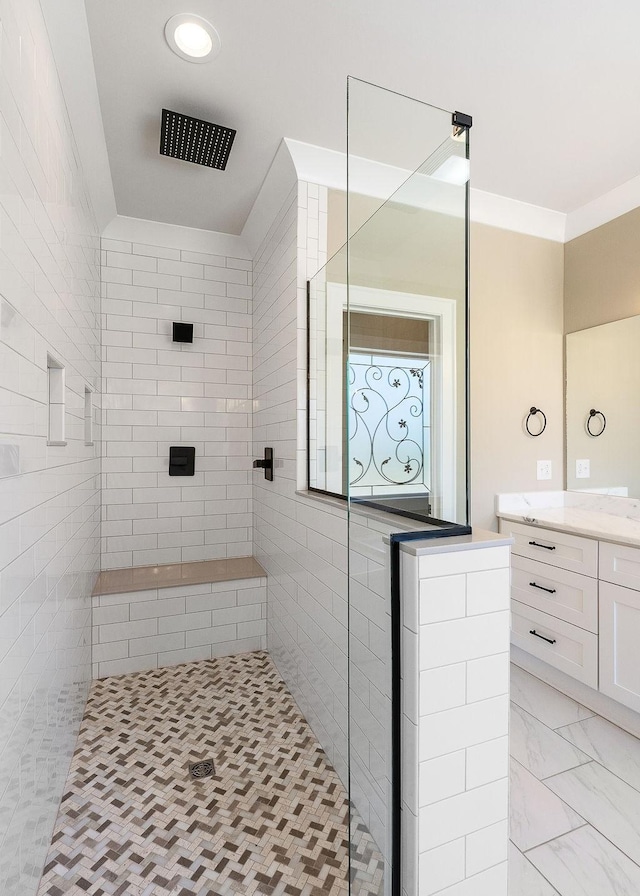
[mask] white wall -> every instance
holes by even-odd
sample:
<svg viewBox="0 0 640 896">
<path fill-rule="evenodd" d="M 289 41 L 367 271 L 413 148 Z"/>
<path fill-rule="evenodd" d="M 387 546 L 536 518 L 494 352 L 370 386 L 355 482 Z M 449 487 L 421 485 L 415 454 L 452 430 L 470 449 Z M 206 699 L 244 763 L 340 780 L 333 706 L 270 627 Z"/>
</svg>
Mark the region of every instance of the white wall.
<svg viewBox="0 0 640 896">
<path fill-rule="evenodd" d="M 122 217 L 109 228 L 103 242 L 103 363 L 104 427 L 102 569 L 243 556 L 252 554 L 250 425 L 251 407 L 251 262 L 240 238 Z M 195 477 L 168 477 L 170 445 L 196 446 Z M 172 343 L 172 321 L 194 323 L 193 344 Z"/>
<path fill-rule="evenodd" d="M 3 707 L 0 734 L 0 891 L 5 896 L 30 896 L 36 892 L 84 705 L 90 674 L 90 593 L 99 564 L 99 511 L 100 431 L 94 430 L 94 446 L 84 446 L 84 386 L 100 389 L 99 302 L 99 243 L 98 232 L 38 0 L 7 0 L 3 1 L 0 61 L 0 178 L 0 406 L 0 701 Z M 66 446 L 47 447 L 47 352 L 66 367 Z M 99 411 L 99 390 L 94 395 Z"/>
</svg>

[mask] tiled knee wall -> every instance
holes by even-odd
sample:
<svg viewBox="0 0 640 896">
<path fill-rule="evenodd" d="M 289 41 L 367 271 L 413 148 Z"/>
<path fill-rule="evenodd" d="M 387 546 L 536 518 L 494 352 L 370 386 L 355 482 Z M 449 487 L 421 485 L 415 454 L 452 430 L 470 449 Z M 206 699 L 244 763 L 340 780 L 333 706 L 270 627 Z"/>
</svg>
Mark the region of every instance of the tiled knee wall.
<svg viewBox="0 0 640 896">
<path fill-rule="evenodd" d="M 182 586 L 93 597 L 93 678 L 100 678 L 266 648 L 266 577 L 224 582 Z"/>
<path fill-rule="evenodd" d="M 402 575 L 405 613 L 403 634 L 404 698 L 403 798 L 404 890 L 405 896 L 507 896 L 508 799 L 509 581 L 509 546 L 495 547 L 415 557 L 402 553 Z"/>
</svg>

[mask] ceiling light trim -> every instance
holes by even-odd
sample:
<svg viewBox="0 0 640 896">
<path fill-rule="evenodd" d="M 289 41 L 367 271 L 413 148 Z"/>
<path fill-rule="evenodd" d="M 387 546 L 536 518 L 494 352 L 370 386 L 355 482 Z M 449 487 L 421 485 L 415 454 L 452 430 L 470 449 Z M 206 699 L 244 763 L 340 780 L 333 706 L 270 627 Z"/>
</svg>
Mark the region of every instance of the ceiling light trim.
<svg viewBox="0 0 640 896">
<path fill-rule="evenodd" d="M 172 16 L 165 25 L 165 38 L 171 50 L 182 59 L 191 63 L 199 64 L 211 62 L 219 53 L 221 48 L 221 41 L 218 31 L 209 21 L 197 15 L 184 13 Z M 203 36 L 207 35 L 210 43 L 203 41 L 198 45 L 194 40 L 191 53 L 188 49 L 188 44 L 185 39 L 187 35 L 185 31 L 186 26 L 196 26 L 204 32 Z M 183 36 L 179 37 L 182 31 Z"/>
</svg>

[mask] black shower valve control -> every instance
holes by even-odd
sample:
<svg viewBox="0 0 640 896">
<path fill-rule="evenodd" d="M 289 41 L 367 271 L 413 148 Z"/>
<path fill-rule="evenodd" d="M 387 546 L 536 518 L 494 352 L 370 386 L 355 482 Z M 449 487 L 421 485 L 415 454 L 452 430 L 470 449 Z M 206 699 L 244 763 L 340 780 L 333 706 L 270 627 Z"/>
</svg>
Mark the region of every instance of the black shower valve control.
<svg viewBox="0 0 640 896">
<path fill-rule="evenodd" d="M 264 469 L 264 478 L 269 481 L 273 481 L 273 472 L 274 468 L 273 457 L 273 448 L 269 447 L 265 447 L 264 452 L 264 459 L 257 459 L 253 461 L 253 467 L 256 468 Z"/>
<path fill-rule="evenodd" d="M 171 446 L 169 452 L 169 476 L 195 476 L 195 447 L 181 446 Z"/>
</svg>

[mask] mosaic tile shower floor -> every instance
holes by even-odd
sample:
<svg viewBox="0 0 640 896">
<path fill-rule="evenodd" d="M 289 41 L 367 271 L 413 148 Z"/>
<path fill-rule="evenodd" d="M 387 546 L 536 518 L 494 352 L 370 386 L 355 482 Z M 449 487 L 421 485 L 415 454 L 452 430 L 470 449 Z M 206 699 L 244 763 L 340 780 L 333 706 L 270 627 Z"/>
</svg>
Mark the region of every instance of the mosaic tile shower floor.
<svg viewBox="0 0 640 896">
<path fill-rule="evenodd" d="M 226 896 L 230 894 L 281 896 L 337 896 L 348 892 L 347 798 L 344 788 L 271 661 L 266 653 L 252 653 L 101 680 L 93 683 L 38 896 Z M 356 891 L 361 896 L 378 896 L 382 891 L 382 860 L 364 827 L 358 837 Z M 197 781 L 188 777 L 189 762 L 211 757 L 215 760 L 215 776 Z"/>
</svg>

